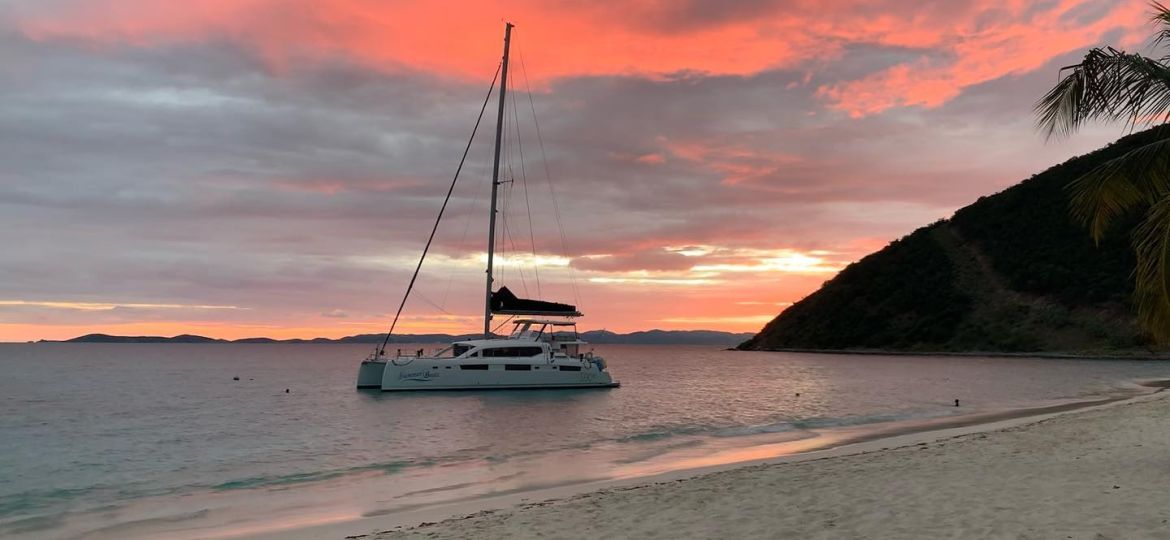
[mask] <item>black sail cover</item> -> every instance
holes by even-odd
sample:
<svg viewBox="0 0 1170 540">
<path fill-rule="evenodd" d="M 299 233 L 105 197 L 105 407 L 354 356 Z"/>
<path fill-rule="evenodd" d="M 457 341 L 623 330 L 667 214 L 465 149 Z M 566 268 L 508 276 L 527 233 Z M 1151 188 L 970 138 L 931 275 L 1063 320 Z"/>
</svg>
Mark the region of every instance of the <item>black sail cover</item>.
<svg viewBox="0 0 1170 540">
<path fill-rule="evenodd" d="M 574 305 L 537 300 L 517 298 L 507 287 L 502 287 L 497 291 L 492 293 L 491 300 L 491 312 L 497 314 L 520 315 L 574 316 L 581 316 Z"/>
</svg>

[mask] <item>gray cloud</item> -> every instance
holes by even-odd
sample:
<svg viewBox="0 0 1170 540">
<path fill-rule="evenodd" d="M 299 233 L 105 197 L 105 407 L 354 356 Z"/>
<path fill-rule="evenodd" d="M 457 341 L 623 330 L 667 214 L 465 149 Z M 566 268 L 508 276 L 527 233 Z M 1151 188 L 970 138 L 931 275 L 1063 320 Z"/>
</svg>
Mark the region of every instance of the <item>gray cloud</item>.
<svg viewBox="0 0 1170 540">
<path fill-rule="evenodd" d="M 99 48 L 65 40 L 34 41 L 12 30 L 0 35 L 0 230 L 0 299 L 162 302 L 242 305 L 252 310 L 215 315 L 240 322 L 293 312 L 309 317 L 384 311 L 400 291 L 437 210 L 486 90 L 482 85 L 410 72 L 383 72 L 336 57 L 314 57 L 274 73 L 250 51 L 227 40 L 143 48 L 122 45 Z M 685 261 L 660 251 L 666 245 L 712 244 L 738 247 L 846 250 L 857 237 L 891 239 L 1078 152 L 1094 148 L 1118 133 L 1103 129 L 1060 145 L 1047 145 L 1032 131 L 1029 107 L 1066 57 L 1035 73 L 985 82 L 938 109 L 905 108 L 856 120 L 826 109 L 815 93 L 821 85 L 860 77 L 926 52 L 854 44 L 841 60 L 746 76 L 682 74 L 663 79 L 615 76 L 559 79 L 534 97 L 568 242 L 567 255 L 614 253 L 613 259 L 575 259 L 573 266 L 587 270 L 680 269 Z M 458 259 L 483 244 L 484 195 L 490 168 L 490 118 L 474 147 L 434 253 Z M 529 191 L 540 252 L 562 251 L 531 120 L 519 117 L 526 167 L 509 170 L 509 228 L 515 237 L 527 236 L 523 187 Z M 422 295 L 452 311 L 473 304 L 480 270 L 428 267 Z M 3 309 L 0 322 L 67 320 L 57 311 Z M 362 257 L 394 259 L 392 264 L 357 264 Z M 708 13 L 714 5 L 696 3 L 688 13 Z M 748 16 L 763 4 L 719 16 Z M 527 241 L 517 240 L 506 251 L 528 251 Z"/>
</svg>

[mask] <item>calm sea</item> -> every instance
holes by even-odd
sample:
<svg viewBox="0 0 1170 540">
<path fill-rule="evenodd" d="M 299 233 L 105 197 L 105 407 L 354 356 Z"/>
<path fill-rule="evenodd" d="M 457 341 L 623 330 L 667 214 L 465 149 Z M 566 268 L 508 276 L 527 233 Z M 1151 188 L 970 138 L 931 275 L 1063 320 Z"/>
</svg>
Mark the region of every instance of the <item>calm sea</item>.
<svg viewBox="0 0 1170 540">
<path fill-rule="evenodd" d="M 644 475 L 749 455 L 740 450 L 765 443 L 817 440 L 836 429 L 866 429 L 886 423 L 1036 406 L 1132 391 L 1134 380 L 1170 378 L 1170 364 L 1154 362 L 988 358 L 903 357 L 731 352 L 692 346 L 596 346 L 623 387 L 612 390 L 386 394 L 353 390 L 356 367 L 369 345 L 171 344 L 5 344 L 0 353 L 0 536 L 20 538 L 180 538 L 217 537 L 373 515 L 416 506 L 565 483 Z"/>
</svg>

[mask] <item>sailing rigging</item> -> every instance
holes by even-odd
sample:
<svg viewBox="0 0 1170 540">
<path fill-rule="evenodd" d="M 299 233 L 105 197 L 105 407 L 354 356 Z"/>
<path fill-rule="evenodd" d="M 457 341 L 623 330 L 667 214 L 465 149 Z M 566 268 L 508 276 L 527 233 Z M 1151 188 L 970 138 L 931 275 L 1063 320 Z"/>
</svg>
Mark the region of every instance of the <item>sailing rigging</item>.
<svg viewBox="0 0 1170 540">
<path fill-rule="evenodd" d="M 500 80 L 489 211 L 483 330 L 483 339 L 458 341 L 433 355 L 423 356 L 421 350 L 413 356 L 403 356 L 400 351 L 392 357 L 386 353 L 386 348 L 429 250 L 483 116 L 492 88 L 488 94 L 433 228 L 385 339 L 360 365 L 356 387 L 384 390 L 423 390 L 617 387 L 620 383 L 611 379 L 604 358 L 582 350 L 585 343 L 577 335 L 574 318 L 583 316 L 574 305 L 516 297 L 506 286 L 493 292 L 499 191 L 507 93 L 509 60 L 513 25 L 506 22 L 503 55 L 497 74 Z M 535 317 L 514 320 L 514 329 L 507 338 L 496 339 L 491 326 L 493 314 Z"/>
</svg>

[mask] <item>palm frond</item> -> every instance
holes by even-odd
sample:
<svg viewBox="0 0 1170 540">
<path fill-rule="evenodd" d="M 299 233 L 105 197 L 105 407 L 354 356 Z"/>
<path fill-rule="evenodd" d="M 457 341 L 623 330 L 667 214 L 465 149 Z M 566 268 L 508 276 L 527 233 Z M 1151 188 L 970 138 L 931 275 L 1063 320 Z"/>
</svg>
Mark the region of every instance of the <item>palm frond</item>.
<svg viewBox="0 0 1170 540">
<path fill-rule="evenodd" d="M 1095 241 L 1099 242 L 1111 223 L 1124 214 L 1140 208 L 1146 208 L 1145 220 L 1132 232 L 1136 259 L 1134 296 L 1140 325 L 1159 343 L 1170 343 L 1170 123 L 1155 128 L 1154 140 L 1102 164 L 1069 185 L 1072 214 L 1089 227 Z M 1034 105 L 1038 127 L 1048 137 L 1068 135 L 1087 122 L 1097 120 L 1124 120 L 1129 128 L 1170 121 L 1170 54 L 1158 60 L 1106 47 L 1090 49 L 1080 63 L 1060 69 L 1061 80 Z M 1170 10 L 1158 0 L 1151 0 L 1151 21 L 1160 27 L 1151 40 L 1154 47 L 1170 44 Z"/>
<path fill-rule="evenodd" d="M 1144 329 L 1154 337 L 1156 341 L 1164 343 L 1170 342 L 1170 197 L 1165 197 L 1151 206 L 1144 220 L 1134 231 L 1134 244 L 1137 261 L 1135 272 L 1135 298 L 1137 306 L 1139 321 Z"/>
<path fill-rule="evenodd" d="M 1037 116 L 1037 127 L 1049 137 L 1068 135 L 1090 120 L 1124 120 L 1132 126 L 1153 123 L 1158 120 L 1170 119 L 1170 68 L 1157 60 L 1107 47 L 1091 49 L 1079 64 L 1064 68 L 1060 71 L 1067 74 L 1034 105 Z"/>
<path fill-rule="evenodd" d="M 1115 219 L 1136 208 L 1154 204 L 1170 194 L 1170 125 L 1157 128 L 1158 140 L 1141 146 L 1103 163 L 1069 184 L 1071 210 L 1075 218 L 1087 225 L 1095 241 L 1099 242 L 1106 231 Z"/>
<path fill-rule="evenodd" d="M 1151 14 L 1151 22 L 1159 25 L 1159 29 L 1154 35 L 1151 40 L 1151 45 L 1156 47 L 1165 44 L 1170 38 L 1170 9 L 1157 0 L 1150 1 L 1150 6 L 1153 10 Z M 1167 59 L 1164 56 L 1163 60 Z"/>
</svg>

